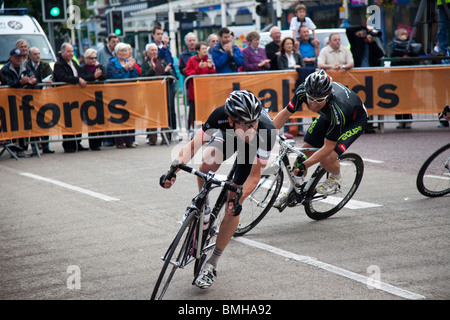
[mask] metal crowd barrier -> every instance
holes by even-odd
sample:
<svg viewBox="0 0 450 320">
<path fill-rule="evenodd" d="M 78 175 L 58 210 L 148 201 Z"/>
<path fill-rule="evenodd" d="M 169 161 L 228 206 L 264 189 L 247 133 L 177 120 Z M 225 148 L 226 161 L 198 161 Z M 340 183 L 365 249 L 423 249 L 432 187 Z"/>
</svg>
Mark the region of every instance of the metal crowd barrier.
<svg viewBox="0 0 450 320">
<path fill-rule="evenodd" d="M 167 136 L 168 132 L 172 134 L 172 139 L 177 141 L 179 134 L 179 130 L 170 128 L 172 127 L 170 115 L 170 110 L 168 114 L 169 118 L 169 128 L 160 128 L 155 131 L 146 132 L 146 129 L 134 129 L 135 133 L 123 133 L 99 134 L 95 136 L 88 136 L 87 133 L 82 133 L 82 137 L 68 138 L 62 138 L 42 140 L 37 141 L 31 140 L 32 136 L 24 139 L 29 139 L 27 144 L 34 144 L 37 152 L 37 156 L 40 157 L 40 152 L 38 146 L 41 143 L 50 143 L 70 141 L 76 141 L 92 139 L 112 138 L 130 136 L 146 136 L 150 134 L 161 134 L 161 135 L 165 145 L 170 146 L 170 142 Z M 143 77 L 119 79 L 108 79 L 103 81 L 87 82 L 87 84 L 106 84 L 110 83 L 127 82 L 150 81 L 161 80 L 168 84 L 171 79 L 176 84 L 175 95 L 179 88 L 178 80 L 172 76 L 155 76 L 153 77 Z M 3 148 L 0 152 L 0 156 L 6 151 L 17 160 L 19 160 L 16 155 L 12 152 L 11 147 L 17 149 L 21 149 L 18 144 L 9 140 L 1 140 L 0 145 Z M 52 82 L 48 83 L 39 83 L 31 88 L 44 88 L 71 85 L 70 83 L 62 82 Z M 179 99 L 174 99 L 177 114 L 180 114 Z M 8 86 L 0 86 L 0 89 L 10 88 Z M 23 138 L 16 138 L 19 139 L 23 139 Z"/>
</svg>

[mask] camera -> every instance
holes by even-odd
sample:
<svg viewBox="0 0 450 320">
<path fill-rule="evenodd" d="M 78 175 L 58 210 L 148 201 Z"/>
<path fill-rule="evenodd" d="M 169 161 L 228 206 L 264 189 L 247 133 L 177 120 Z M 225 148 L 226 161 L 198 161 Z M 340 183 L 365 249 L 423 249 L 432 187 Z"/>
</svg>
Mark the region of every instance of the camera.
<svg viewBox="0 0 450 320">
<path fill-rule="evenodd" d="M 375 29 L 370 32 L 369 33 L 371 36 L 376 37 L 380 37 L 382 32 L 379 30 L 375 30 Z"/>
</svg>

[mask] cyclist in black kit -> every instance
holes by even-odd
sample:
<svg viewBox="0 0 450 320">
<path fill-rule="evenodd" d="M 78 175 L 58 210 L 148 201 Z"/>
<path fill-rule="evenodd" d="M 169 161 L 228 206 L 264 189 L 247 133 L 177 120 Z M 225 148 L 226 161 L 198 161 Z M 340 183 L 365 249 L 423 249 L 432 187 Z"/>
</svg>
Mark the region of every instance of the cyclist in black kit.
<svg viewBox="0 0 450 320">
<path fill-rule="evenodd" d="M 299 169 L 293 169 L 298 176 L 305 176 L 308 168 L 318 162 L 330 175 L 327 180 L 316 188 L 317 193 L 330 194 L 338 187 L 342 180 L 340 173 L 340 164 L 337 159 L 364 131 L 367 124 L 368 114 L 362 101 L 356 93 L 339 83 L 333 82 L 331 77 L 323 70 L 318 70 L 307 77 L 304 82 L 299 86 L 290 102 L 274 119 L 275 129 L 280 129 L 292 114 L 305 102 L 310 110 L 320 114 L 311 125 L 305 135 L 302 147 L 309 148 L 321 148 L 311 155 L 301 164 Z M 286 193 L 281 193 L 274 206 L 279 208 L 286 200 Z"/>
<path fill-rule="evenodd" d="M 237 207 L 233 208 L 234 193 L 230 193 L 225 211 L 225 216 L 221 224 L 214 251 L 210 259 L 206 263 L 195 282 L 199 288 L 207 288 L 215 281 L 217 264 L 222 253 L 235 232 L 239 222 L 239 217 L 244 199 L 252 192 L 259 182 L 262 171 L 265 167 L 276 139 L 276 133 L 272 120 L 258 98 L 251 92 L 244 90 L 232 92 L 224 105 L 214 110 L 205 123 L 190 142 L 184 147 L 176 159 L 179 163 L 186 164 L 191 160 L 203 144 L 209 142 L 203 153 L 202 163 L 199 169 L 202 173 L 216 172 L 223 162 L 237 152 L 237 166 L 233 181 L 236 186 L 243 185 L 242 194 Z M 175 177 L 168 181 L 165 174 L 161 178 L 165 188 L 170 188 L 175 181 Z M 210 219 L 206 216 L 210 209 L 205 208 L 205 222 Z M 203 184 L 203 180 L 199 179 L 199 190 Z"/>
</svg>

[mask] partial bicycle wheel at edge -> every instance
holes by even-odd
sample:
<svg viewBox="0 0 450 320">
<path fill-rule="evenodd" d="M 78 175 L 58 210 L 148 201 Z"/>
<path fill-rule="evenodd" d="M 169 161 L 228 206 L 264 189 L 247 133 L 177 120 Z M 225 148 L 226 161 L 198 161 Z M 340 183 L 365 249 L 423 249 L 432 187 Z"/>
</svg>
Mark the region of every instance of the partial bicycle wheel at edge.
<svg viewBox="0 0 450 320">
<path fill-rule="evenodd" d="M 243 204 L 243 210 L 240 216 L 239 224 L 234 236 L 241 236 L 253 229 L 265 216 L 271 208 L 278 196 L 283 182 L 283 172 L 278 166 L 272 173 L 270 168 L 262 175 L 258 184 L 252 193 L 248 196 Z"/>
<path fill-rule="evenodd" d="M 416 182 L 418 191 L 423 195 L 429 197 L 438 197 L 450 193 L 450 144 L 447 144 L 436 151 L 426 160 L 419 171 Z"/>
<path fill-rule="evenodd" d="M 193 209 L 183 223 L 176 236 L 172 242 L 164 257 L 164 264 L 155 285 L 151 298 L 151 300 L 161 300 L 166 292 L 173 277 L 177 269 L 184 266 L 187 261 L 186 259 L 190 259 L 190 255 L 189 251 L 192 250 L 191 245 L 194 234 L 195 220 L 195 212 Z"/>
<path fill-rule="evenodd" d="M 328 178 L 328 174 L 323 168 L 319 173 L 316 179 L 308 191 L 307 200 L 304 205 L 307 216 L 314 220 L 320 220 L 325 219 L 333 215 L 341 209 L 354 195 L 363 177 L 364 167 L 363 161 L 360 156 L 356 154 L 348 153 L 340 156 L 339 158 L 341 170 L 342 182 L 336 193 L 331 195 L 325 196 L 320 194 L 315 191 L 318 184 L 323 182 Z"/>
</svg>

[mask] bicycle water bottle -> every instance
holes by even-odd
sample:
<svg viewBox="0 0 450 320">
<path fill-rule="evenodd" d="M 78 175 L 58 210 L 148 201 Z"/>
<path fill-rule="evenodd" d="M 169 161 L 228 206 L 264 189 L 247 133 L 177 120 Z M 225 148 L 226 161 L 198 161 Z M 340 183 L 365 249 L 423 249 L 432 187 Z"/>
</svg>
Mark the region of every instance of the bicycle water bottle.
<svg viewBox="0 0 450 320">
<path fill-rule="evenodd" d="M 203 230 L 206 230 L 209 226 L 209 222 L 211 213 L 211 209 L 210 209 L 209 205 L 205 205 L 204 213 Z"/>
</svg>

